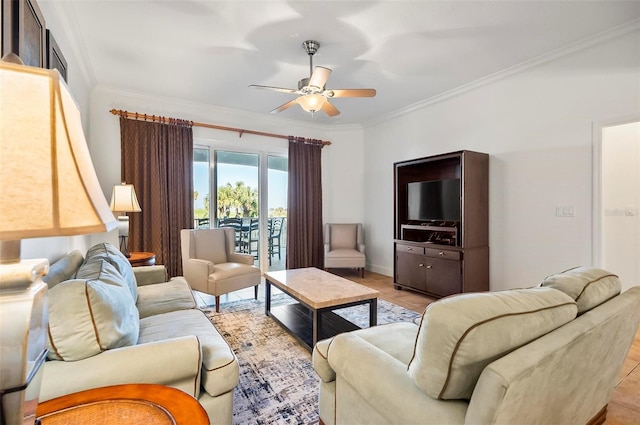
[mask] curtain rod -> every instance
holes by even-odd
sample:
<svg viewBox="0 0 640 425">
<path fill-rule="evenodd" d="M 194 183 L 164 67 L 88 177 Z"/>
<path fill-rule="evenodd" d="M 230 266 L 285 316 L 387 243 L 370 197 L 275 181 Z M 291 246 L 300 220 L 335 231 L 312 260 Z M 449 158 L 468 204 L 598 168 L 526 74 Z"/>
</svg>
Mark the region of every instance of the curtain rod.
<svg viewBox="0 0 640 425">
<path fill-rule="evenodd" d="M 289 136 L 279 134 L 264 132 L 243 129 L 198 122 L 190 121 L 193 126 L 208 128 L 227 131 L 231 131 L 239 133 L 239 138 L 244 134 L 250 134 L 268 137 L 279 138 L 288 140 Z M 159 116 L 138 113 L 136 112 L 130 112 L 121 110 L 111 109 L 110 112 L 114 115 L 119 115 L 126 118 L 148 121 L 166 123 L 170 123 L 171 119 Z M 331 145 L 331 141 L 320 141 L 323 146 Z"/>
</svg>

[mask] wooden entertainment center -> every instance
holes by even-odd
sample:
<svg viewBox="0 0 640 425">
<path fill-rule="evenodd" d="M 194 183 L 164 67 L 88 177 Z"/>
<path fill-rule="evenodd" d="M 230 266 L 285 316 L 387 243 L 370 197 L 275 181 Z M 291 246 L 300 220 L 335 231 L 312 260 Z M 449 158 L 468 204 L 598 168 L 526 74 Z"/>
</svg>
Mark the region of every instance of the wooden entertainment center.
<svg viewBox="0 0 640 425">
<path fill-rule="evenodd" d="M 464 150 L 456 152 L 394 163 L 394 190 L 395 212 L 394 241 L 394 288 L 399 289 L 408 289 L 438 298 L 465 292 L 489 291 L 488 204 L 488 188 L 489 158 L 488 154 Z M 435 201 L 420 188 L 421 184 L 438 186 L 436 191 L 445 192 L 440 181 L 455 185 L 448 195 L 442 195 Z M 431 205 L 439 202 L 446 205 Z M 416 189 L 421 195 L 415 195 Z"/>
</svg>

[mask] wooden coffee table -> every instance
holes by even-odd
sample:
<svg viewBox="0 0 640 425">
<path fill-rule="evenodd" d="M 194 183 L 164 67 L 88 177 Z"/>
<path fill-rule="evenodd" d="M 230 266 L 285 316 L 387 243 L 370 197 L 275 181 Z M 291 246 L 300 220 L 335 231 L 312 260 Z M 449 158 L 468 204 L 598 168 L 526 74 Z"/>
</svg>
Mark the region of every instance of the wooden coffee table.
<svg viewBox="0 0 640 425">
<path fill-rule="evenodd" d="M 307 349 L 311 350 L 319 340 L 332 337 L 340 333 L 359 329 L 359 327 L 331 311 L 363 304 L 369 304 L 369 326 L 375 326 L 377 322 L 377 298 L 380 292 L 316 268 L 302 268 L 264 273 L 265 279 L 265 314 L 270 316 L 296 337 Z M 271 308 L 271 285 L 275 286 L 299 302 Z"/>
</svg>

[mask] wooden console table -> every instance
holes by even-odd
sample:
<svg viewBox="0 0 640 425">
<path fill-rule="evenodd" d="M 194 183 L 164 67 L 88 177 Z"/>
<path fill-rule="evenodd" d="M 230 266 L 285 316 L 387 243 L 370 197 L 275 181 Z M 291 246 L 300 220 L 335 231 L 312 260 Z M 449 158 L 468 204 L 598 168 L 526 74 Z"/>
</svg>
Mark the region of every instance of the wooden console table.
<svg viewBox="0 0 640 425">
<path fill-rule="evenodd" d="M 84 424 L 125 425 L 129 424 L 180 425 L 204 425 L 209 424 L 208 415 L 198 401 L 190 395 L 178 389 L 154 384 L 128 384 L 97 388 L 79 392 L 52 399 L 39 404 L 37 408 L 37 416 L 41 425 Z"/>
</svg>

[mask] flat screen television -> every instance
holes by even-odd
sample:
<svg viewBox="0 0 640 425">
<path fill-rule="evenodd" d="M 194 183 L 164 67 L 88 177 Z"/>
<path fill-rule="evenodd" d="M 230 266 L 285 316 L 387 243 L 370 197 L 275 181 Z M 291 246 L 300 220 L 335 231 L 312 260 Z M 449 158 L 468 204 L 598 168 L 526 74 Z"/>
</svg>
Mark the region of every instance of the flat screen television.
<svg viewBox="0 0 640 425">
<path fill-rule="evenodd" d="M 460 221 L 460 210 L 461 206 L 460 191 L 460 179 L 448 179 L 444 180 L 427 181 L 407 183 L 408 220 L 413 221 Z"/>
</svg>

